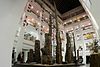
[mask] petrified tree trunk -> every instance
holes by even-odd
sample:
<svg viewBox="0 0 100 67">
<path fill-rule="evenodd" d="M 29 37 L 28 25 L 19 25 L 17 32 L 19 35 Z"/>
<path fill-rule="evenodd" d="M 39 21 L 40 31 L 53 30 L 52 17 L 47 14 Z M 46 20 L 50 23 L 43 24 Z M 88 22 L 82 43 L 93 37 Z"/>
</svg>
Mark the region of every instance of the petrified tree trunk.
<svg viewBox="0 0 100 67">
<path fill-rule="evenodd" d="M 62 62 L 62 57 L 61 48 L 61 44 L 60 33 L 59 33 L 57 34 L 56 35 L 57 42 L 56 51 L 56 63 L 61 64 Z"/>
<path fill-rule="evenodd" d="M 55 12 L 55 16 L 56 24 L 56 44 L 57 42 L 56 51 L 56 63 L 61 64 L 62 62 L 62 54 L 61 51 L 62 53 L 61 48 L 61 41 L 59 29 L 57 18 L 57 11 L 56 6 L 54 1 Z"/>
<path fill-rule="evenodd" d="M 46 33 L 45 36 L 45 44 L 44 48 L 41 49 L 42 53 L 42 63 L 45 64 L 51 64 L 51 51 L 50 38 L 50 34 Z"/>
<path fill-rule="evenodd" d="M 21 63 L 25 62 L 24 61 L 24 53 L 22 52 L 20 52 L 17 58 L 17 61 Z"/>
<path fill-rule="evenodd" d="M 49 21 L 49 34 L 48 34 L 48 37 L 49 39 L 44 42 L 48 45 L 48 53 L 49 53 L 49 58 L 48 58 L 48 62 L 49 64 L 52 64 L 52 25 L 54 24 L 52 23 L 52 17 L 50 13 L 49 18 L 51 20 Z M 49 40 L 49 41 L 48 40 Z M 47 42 L 48 41 L 48 42 Z"/>
<path fill-rule="evenodd" d="M 41 49 L 42 53 L 42 63 L 45 64 L 52 64 L 52 38 L 51 40 L 52 36 L 52 22 L 51 13 L 50 15 L 49 19 L 50 17 L 49 28 L 49 33 L 46 33 L 45 36 L 45 44 L 44 48 Z"/>
<path fill-rule="evenodd" d="M 29 53 L 28 51 L 28 56 L 27 63 L 30 63 L 34 61 L 33 59 L 34 59 L 33 53 L 33 49 L 30 49 Z"/>
<path fill-rule="evenodd" d="M 40 41 L 39 40 L 35 40 L 35 53 L 36 57 L 35 55 L 35 60 L 37 63 L 41 63 L 40 50 Z"/>
<path fill-rule="evenodd" d="M 73 57 L 72 53 L 71 44 L 70 38 L 68 34 L 69 33 L 66 33 L 66 37 L 67 41 L 66 48 L 65 60 L 67 63 L 71 63 L 72 61 L 72 57 Z"/>
<path fill-rule="evenodd" d="M 90 67 L 100 67 L 100 54 L 98 53 L 94 53 L 96 54 L 91 54 L 90 59 Z"/>
</svg>

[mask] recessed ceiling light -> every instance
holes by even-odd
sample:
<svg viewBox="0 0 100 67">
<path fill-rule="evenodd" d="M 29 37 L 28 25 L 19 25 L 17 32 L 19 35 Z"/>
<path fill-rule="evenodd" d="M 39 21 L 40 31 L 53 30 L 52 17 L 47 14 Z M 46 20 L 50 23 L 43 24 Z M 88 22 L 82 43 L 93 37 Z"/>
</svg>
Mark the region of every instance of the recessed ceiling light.
<svg viewBox="0 0 100 67">
<path fill-rule="evenodd" d="M 64 22 L 65 25 L 67 22 Z"/>
<path fill-rule="evenodd" d="M 33 17 L 32 20 L 33 21 L 34 21 Z"/>
<path fill-rule="evenodd" d="M 88 25 L 91 25 L 91 23 L 88 23 Z"/>
<path fill-rule="evenodd" d="M 40 26 L 40 23 L 37 24 Z"/>
<path fill-rule="evenodd" d="M 44 18 L 47 20 L 49 18 Z"/>
<path fill-rule="evenodd" d="M 72 22 L 72 20 L 69 21 Z"/>
<path fill-rule="evenodd" d="M 77 26 L 76 28 L 78 29 L 80 27 Z"/>
<path fill-rule="evenodd" d="M 43 28 L 45 27 L 44 25 Z"/>
<path fill-rule="evenodd" d="M 33 6 L 31 6 L 31 9 L 33 9 Z"/>
<path fill-rule="evenodd" d="M 84 27 L 84 25 L 81 26 Z"/>
<path fill-rule="evenodd" d="M 26 19 L 29 21 L 30 21 L 30 19 Z"/>
<path fill-rule="evenodd" d="M 28 21 L 27 23 L 30 24 L 32 23 Z"/>
<path fill-rule="evenodd" d="M 65 30 L 68 32 L 70 30 Z"/>
<path fill-rule="evenodd" d="M 76 20 L 79 21 L 80 21 L 80 19 Z"/>
<path fill-rule="evenodd" d="M 71 34 L 73 32 L 68 32 Z"/>
<path fill-rule="evenodd" d="M 83 15 L 84 18 L 86 15 Z"/>
<path fill-rule="evenodd" d="M 47 30 L 48 31 L 49 31 L 48 27 Z"/>
<path fill-rule="evenodd" d="M 70 29 L 73 30 L 73 28 Z"/>
<path fill-rule="evenodd" d="M 39 13 L 38 9 L 36 12 Z"/>
</svg>

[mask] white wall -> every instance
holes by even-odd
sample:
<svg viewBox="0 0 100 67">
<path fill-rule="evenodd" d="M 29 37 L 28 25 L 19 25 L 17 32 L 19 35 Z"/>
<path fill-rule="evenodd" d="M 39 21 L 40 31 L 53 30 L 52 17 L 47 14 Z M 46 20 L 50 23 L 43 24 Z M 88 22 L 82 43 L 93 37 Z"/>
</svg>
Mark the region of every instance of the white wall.
<svg viewBox="0 0 100 67">
<path fill-rule="evenodd" d="M 93 22 L 94 26 L 98 32 L 98 33 L 96 34 L 100 33 L 100 29 L 99 27 L 100 25 L 100 7 L 99 9 L 100 4 L 100 0 L 89 0 L 91 1 L 87 0 L 89 1 L 85 0 L 80 0 L 80 1 L 88 14 L 89 14 L 91 19 Z M 99 35 L 100 38 L 100 34 Z"/>
<path fill-rule="evenodd" d="M 15 34 L 17 27 L 19 21 L 25 5 L 27 1 L 28 0 L 0 0 L 0 32 L 1 30 L 0 35 L 0 45 L 1 43 L 0 48 L 0 67 L 11 67 L 11 58 L 12 52 L 13 42 L 15 35 Z"/>
</svg>

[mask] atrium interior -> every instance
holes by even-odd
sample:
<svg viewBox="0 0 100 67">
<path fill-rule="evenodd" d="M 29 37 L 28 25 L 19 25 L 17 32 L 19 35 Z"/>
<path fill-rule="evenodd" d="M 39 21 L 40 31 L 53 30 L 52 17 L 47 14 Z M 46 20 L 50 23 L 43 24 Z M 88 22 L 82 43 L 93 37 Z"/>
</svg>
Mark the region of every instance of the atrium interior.
<svg viewBox="0 0 100 67">
<path fill-rule="evenodd" d="M 99 5 L 98 2 L 100 1 L 84 0 L 20 0 L 16 0 L 12 1 L 11 0 L 7 1 L 2 1 L 1 8 L 1 14 L 0 12 L 1 18 L 1 34 L 0 33 L 1 38 L 0 41 L 2 45 L 0 49 L 1 56 L 0 59 L 5 59 L 1 61 L 0 62 L 2 67 L 100 67 L 100 37 L 99 32 L 100 34 L 100 30 L 99 28 L 100 24 L 99 14 L 98 14 L 100 10 L 95 7 L 97 7 L 96 4 Z M 4 51 L 4 54 L 2 54 L 2 51 Z M 5 5 L 2 4 L 5 3 Z"/>
</svg>

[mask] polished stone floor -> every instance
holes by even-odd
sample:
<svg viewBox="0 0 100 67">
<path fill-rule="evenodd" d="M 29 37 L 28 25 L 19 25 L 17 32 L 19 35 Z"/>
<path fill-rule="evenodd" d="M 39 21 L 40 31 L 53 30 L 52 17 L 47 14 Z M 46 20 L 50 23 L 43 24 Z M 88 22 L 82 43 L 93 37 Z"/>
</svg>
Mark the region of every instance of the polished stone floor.
<svg viewBox="0 0 100 67">
<path fill-rule="evenodd" d="M 49 66 L 51 65 L 47 66 L 49 65 L 44 66 L 46 65 L 37 64 L 39 65 L 35 64 L 33 65 L 27 64 L 18 64 L 14 66 L 11 67 L 90 67 L 90 65 L 89 64 L 80 66 L 68 66 L 70 65 L 66 66 L 65 64 L 65 66 L 59 65 Z"/>
<path fill-rule="evenodd" d="M 81 67 L 90 67 L 90 64 L 86 64 L 88 65 L 78 66 Z"/>
</svg>

